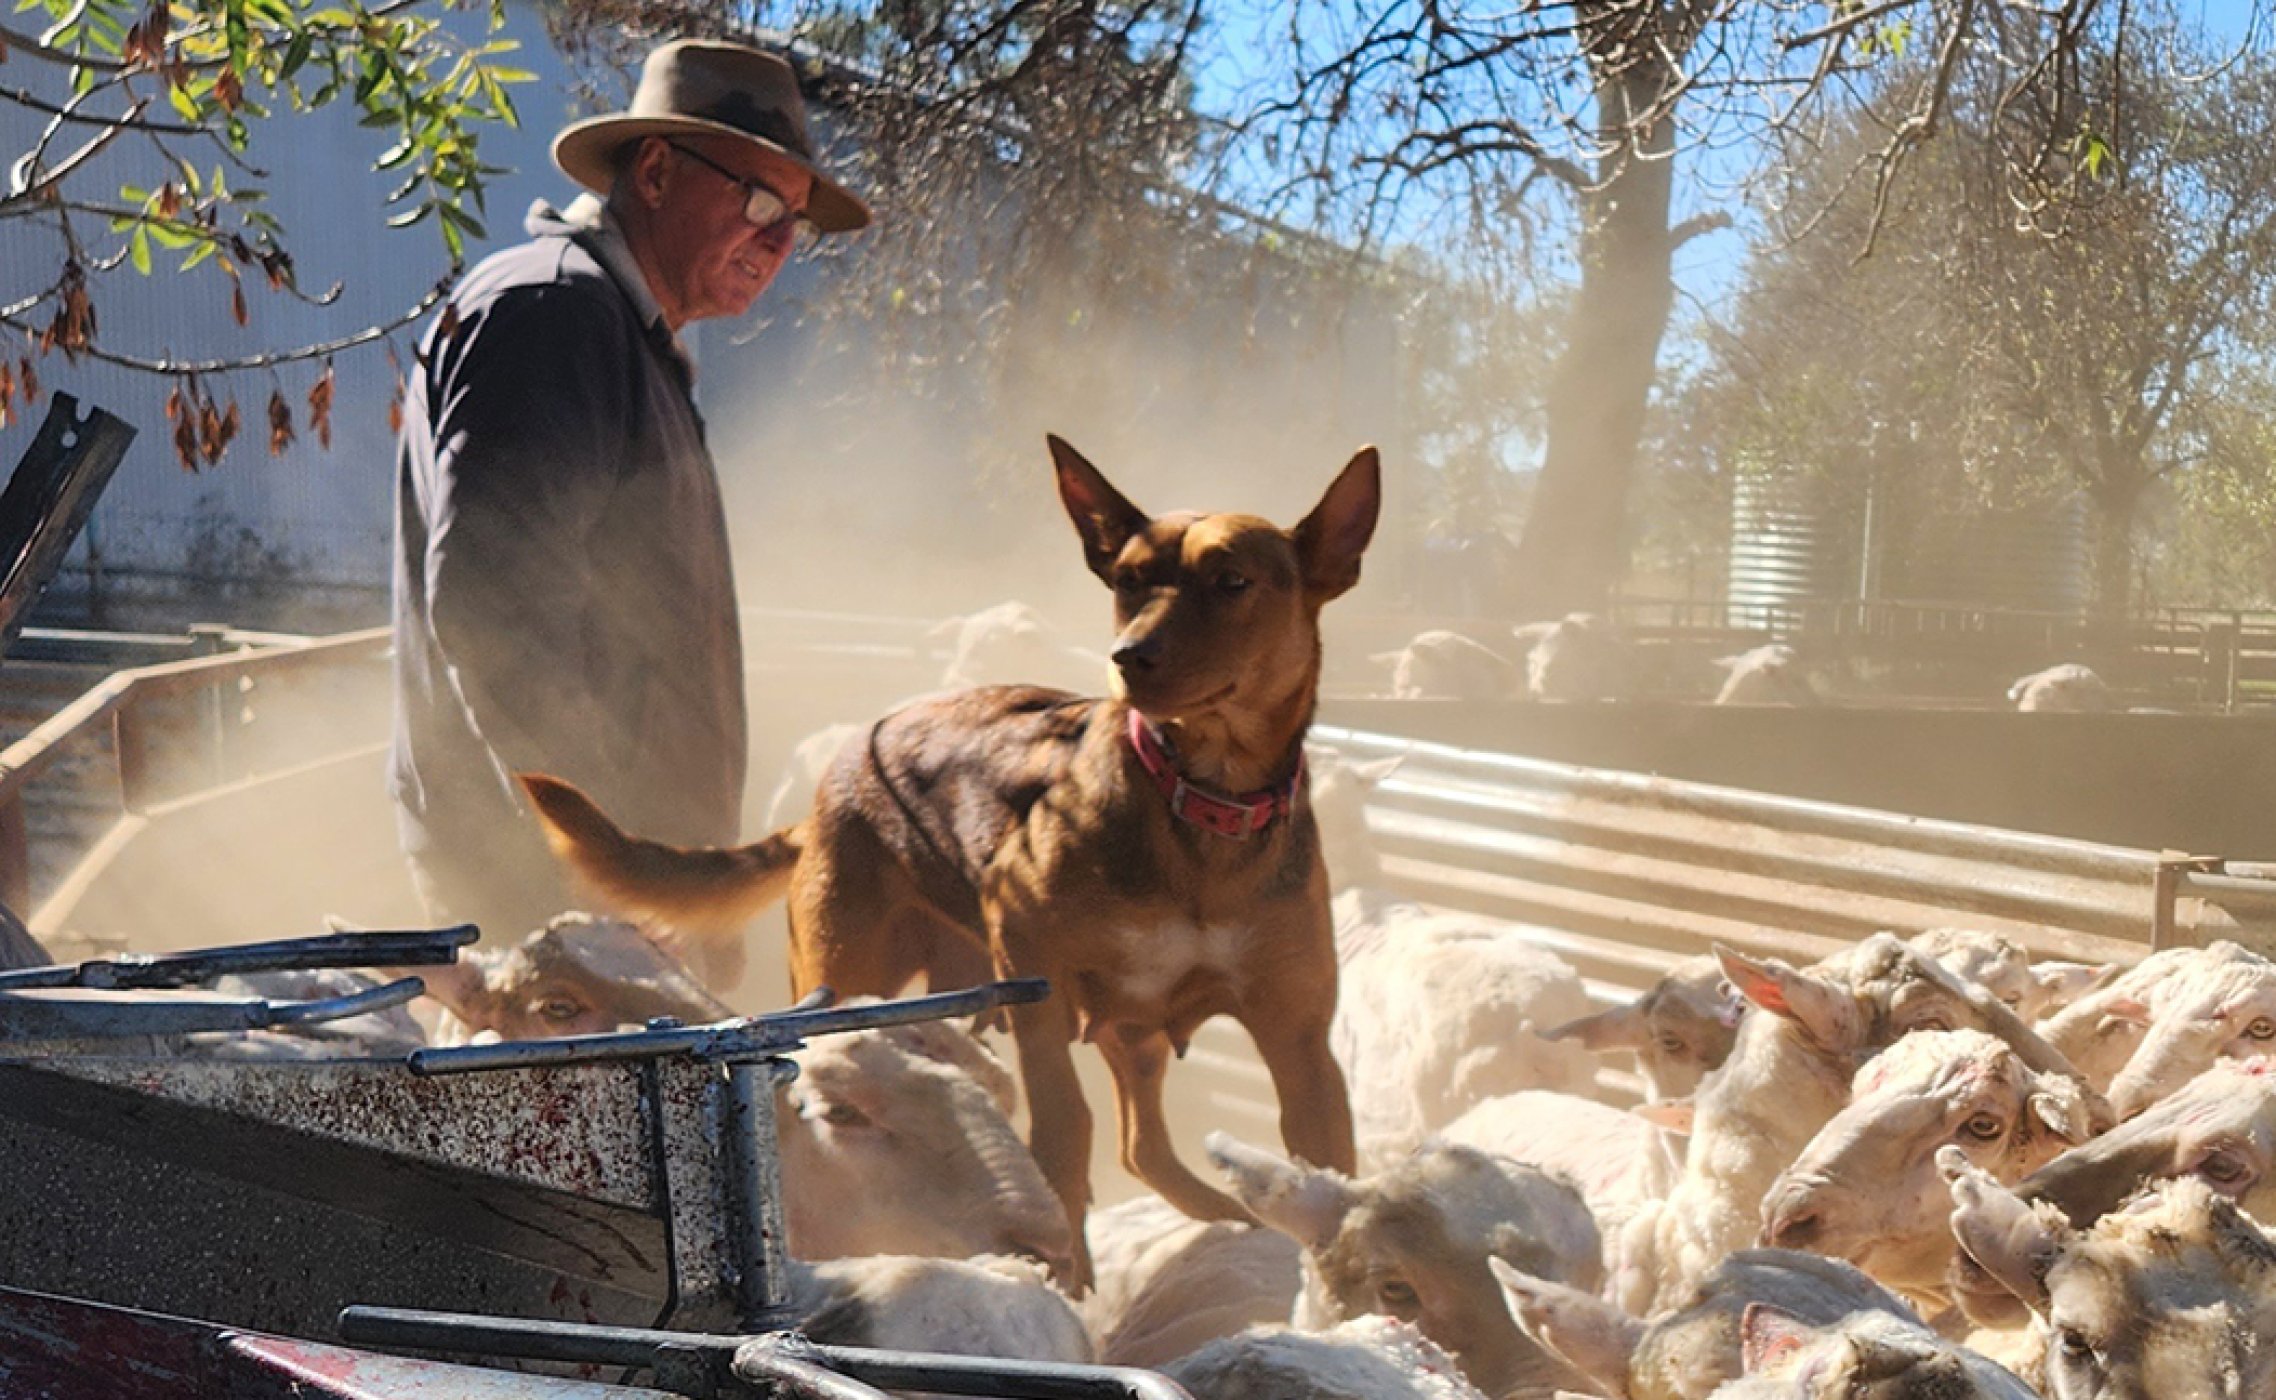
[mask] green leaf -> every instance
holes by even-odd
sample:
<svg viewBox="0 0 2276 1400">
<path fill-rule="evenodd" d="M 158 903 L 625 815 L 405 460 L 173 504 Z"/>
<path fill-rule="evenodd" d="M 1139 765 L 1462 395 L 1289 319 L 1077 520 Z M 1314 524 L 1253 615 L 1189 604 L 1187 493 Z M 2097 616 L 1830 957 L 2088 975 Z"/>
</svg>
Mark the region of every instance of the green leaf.
<svg viewBox="0 0 2276 1400">
<path fill-rule="evenodd" d="M 312 49 L 313 36 L 305 29 L 295 34 L 288 47 L 279 68 L 279 81 L 290 81 L 306 62 Z"/>
<path fill-rule="evenodd" d="M 380 155 L 373 168 L 378 171 L 385 171 L 399 167 L 411 159 L 417 152 L 417 147 L 410 139 L 404 139 L 399 141 Z"/>
<path fill-rule="evenodd" d="M 181 263 L 181 271 L 189 271 L 215 254 L 217 244 L 209 238 L 198 244 Z"/>
<path fill-rule="evenodd" d="M 151 272 L 151 254 L 147 226 L 137 226 L 129 244 L 130 261 L 135 270 L 141 275 L 148 276 Z"/>
<path fill-rule="evenodd" d="M 386 222 L 386 226 L 392 229 L 398 229 L 410 227 L 424 220 L 437 207 L 431 202 L 422 204 L 413 210 L 390 217 Z"/>
</svg>

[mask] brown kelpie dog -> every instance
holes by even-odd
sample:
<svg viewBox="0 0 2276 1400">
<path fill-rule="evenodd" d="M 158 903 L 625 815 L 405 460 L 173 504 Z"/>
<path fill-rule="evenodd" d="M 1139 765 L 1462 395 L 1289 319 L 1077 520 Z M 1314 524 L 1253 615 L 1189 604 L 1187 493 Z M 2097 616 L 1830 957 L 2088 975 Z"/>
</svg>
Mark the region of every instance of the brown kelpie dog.
<svg viewBox="0 0 2276 1400">
<path fill-rule="evenodd" d="M 1228 1013 L 1249 1031 L 1276 1085 L 1285 1146 L 1313 1165 L 1353 1171 L 1355 1142 L 1344 1080 L 1327 1044 L 1338 985 L 1327 886 L 1304 778 L 1301 743 L 1313 714 L 1321 663 L 1319 610 L 1355 584 L 1380 506 L 1378 454 L 1362 449 L 1292 531 L 1243 514 L 1147 516 L 1064 441 L 1050 439 L 1059 489 L 1092 571 L 1114 591 L 1117 634 L 1110 698 L 1090 700 L 1028 686 L 984 687 L 923 699 L 881 719 L 834 761 L 807 821 L 744 848 L 684 851 L 625 836 L 572 787 L 534 774 L 523 778 L 559 852 L 606 901 L 679 928 L 736 938 L 738 922 L 787 888 L 793 988 L 891 996 L 922 973 L 940 990 L 986 975 L 1049 978 L 1055 994 L 1011 1013 L 1038 1161 L 1079 1230 L 1087 1207 L 1091 1123 L 1071 1058 L 1075 1040 L 1096 1042 L 1113 1072 L 1123 1165 L 1184 1212 L 1199 1218 L 1247 1219 L 1243 1206 L 1191 1173 L 1173 1154 L 1163 1110 L 1164 1068 L 1206 1019 Z"/>
</svg>

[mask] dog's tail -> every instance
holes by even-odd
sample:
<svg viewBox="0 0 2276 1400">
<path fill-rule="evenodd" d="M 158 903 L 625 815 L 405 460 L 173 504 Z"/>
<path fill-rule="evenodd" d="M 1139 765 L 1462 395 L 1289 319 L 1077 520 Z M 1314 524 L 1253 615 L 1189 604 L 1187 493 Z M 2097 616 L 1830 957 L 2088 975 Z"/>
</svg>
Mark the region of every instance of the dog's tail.
<svg viewBox="0 0 2276 1400">
<path fill-rule="evenodd" d="M 574 785 L 548 775 L 525 773 L 517 775 L 533 804 L 552 850 L 575 874 L 617 911 L 637 918 L 654 919 L 702 939 L 728 936 L 785 892 L 803 846 L 794 826 L 742 847 L 679 847 L 628 835 Z"/>
</svg>

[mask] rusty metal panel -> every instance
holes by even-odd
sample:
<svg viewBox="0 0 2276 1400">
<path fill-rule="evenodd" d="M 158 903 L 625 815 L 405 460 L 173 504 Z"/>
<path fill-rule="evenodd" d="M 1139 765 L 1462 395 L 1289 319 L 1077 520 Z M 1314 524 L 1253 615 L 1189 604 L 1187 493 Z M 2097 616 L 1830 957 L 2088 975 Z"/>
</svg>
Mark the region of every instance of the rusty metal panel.
<svg viewBox="0 0 2276 1400">
<path fill-rule="evenodd" d="M 595 1066 L 425 1081 L 388 1062 L 204 1062 L 175 1057 L 0 1062 L 0 1166 L 18 1187 L 0 1195 L 0 1283 L 320 1339 L 331 1337 L 337 1310 L 355 1302 L 449 1305 L 579 1321 L 657 1324 L 672 1304 L 671 1259 L 636 1068 Z"/>
</svg>

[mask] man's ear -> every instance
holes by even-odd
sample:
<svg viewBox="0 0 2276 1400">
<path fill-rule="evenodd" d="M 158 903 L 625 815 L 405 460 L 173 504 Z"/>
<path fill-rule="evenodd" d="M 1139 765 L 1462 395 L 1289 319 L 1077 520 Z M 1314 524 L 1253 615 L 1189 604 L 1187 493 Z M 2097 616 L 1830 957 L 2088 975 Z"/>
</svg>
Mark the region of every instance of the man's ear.
<svg viewBox="0 0 2276 1400">
<path fill-rule="evenodd" d="M 624 159 L 619 179 L 628 183 L 635 197 L 651 210 L 662 207 L 672 153 L 669 142 L 657 137 L 638 138 L 631 154 Z"/>
<path fill-rule="evenodd" d="M 1047 435 L 1047 442 L 1053 458 L 1060 497 L 1082 543 L 1088 568 L 1096 575 L 1108 582 L 1111 566 L 1129 540 L 1149 525 L 1150 517 L 1119 493 L 1104 476 L 1069 444 L 1055 435 Z"/>
</svg>

